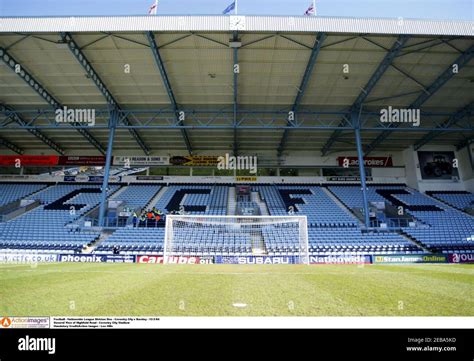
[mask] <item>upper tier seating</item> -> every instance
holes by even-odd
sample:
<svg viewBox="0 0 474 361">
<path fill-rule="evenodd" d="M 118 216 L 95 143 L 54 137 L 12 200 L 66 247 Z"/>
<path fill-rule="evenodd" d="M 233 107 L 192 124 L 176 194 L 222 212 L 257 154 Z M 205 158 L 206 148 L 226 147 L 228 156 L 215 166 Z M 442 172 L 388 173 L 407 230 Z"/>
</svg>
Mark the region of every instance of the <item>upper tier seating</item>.
<svg viewBox="0 0 474 361">
<path fill-rule="evenodd" d="M 36 249 L 65 252 L 78 251 L 85 245 L 99 238 L 100 232 L 80 232 L 65 226 L 77 219 L 91 209 L 98 205 L 100 198 L 100 192 L 88 193 L 78 193 L 82 190 L 89 191 L 100 191 L 100 185 L 67 185 L 52 186 L 32 197 L 34 199 L 39 198 L 45 204 L 26 213 L 8 222 L 0 224 L 0 248 L 29 249 Z M 112 184 L 108 193 L 109 195 L 116 190 L 118 186 Z M 62 199 L 61 204 L 57 204 L 58 199 Z"/>
<path fill-rule="evenodd" d="M 463 210 L 467 208 L 474 208 L 474 194 L 468 192 L 458 191 L 453 191 L 451 192 L 426 192 L 431 196 L 440 200 L 460 210 Z"/>
<path fill-rule="evenodd" d="M 369 201 L 378 201 L 395 202 L 395 205 L 402 205 L 407 212 L 413 216 L 426 226 L 421 225 L 415 228 L 411 227 L 407 227 L 403 229 L 406 235 L 420 242 L 427 248 L 433 251 L 450 252 L 465 252 L 474 250 L 474 243 L 468 240 L 474 235 L 474 219 L 472 216 L 465 214 L 427 196 L 415 190 L 403 187 L 370 186 L 367 193 Z M 339 199 L 347 205 L 354 207 L 362 208 L 363 204 L 362 197 L 356 195 L 360 188 L 356 186 L 334 186 L 329 188 Z M 389 189 L 394 189 L 394 193 L 385 197 L 382 195 L 390 192 L 383 192 Z"/>
<path fill-rule="evenodd" d="M 33 193 L 35 193 L 48 186 L 45 184 L 34 184 L 22 183 L 18 184 L 8 183 L 0 183 L 0 207 L 8 204 L 12 202 L 20 200 L 26 198 Z"/>
<path fill-rule="evenodd" d="M 296 185 L 280 186 L 260 186 L 256 188 L 262 198 L 267 204 L 270 214 L 279 216 L 288 215 L 288 211 L 289 207 L 293 207 L 296 215 L 306 215 L 310 226 L 323 225 L 331 226 L 342 225 L 347 225 L 352 226 L 357 224 L 357 220 L 348 211 L 343 209 L 330 198 L 321 187 L 311 186 L 300 186 Z"/>
<path fill-rule="evenodd" d="M 179 211 L 182 206 L 184 209 L 187 214 L 200 215 L 226 215 L 228 187 L 224 186 L 198 185 L 171 185 L 161 197 L 156 204 L 156 208 L 163 211 L 165 214 L 170 213 L 173 211 Z"/>
<path fill-rule="evenodd" d="M 312 226 L 321 225 L 332 226 L 343 225 L 352 226 L 358 223 L 354 216 L 350 214 L 347 210 L 343 209 L 320 187 L 290 186 L 279 186 L 280 193 L 288 190 L 295 191 L 288 194 L 291 199 L 297 199 L 299 198 L 304 202 L 295 204 L 295 208 L 299 212 L 295 215 L 302 214 L 307 215 L 308 223 Z M 298 194 L 298 190 L 308 190 L 310 194 Z"/>
<path fill-rule="evenodd" d="M 128 206 L 132 208 L 141 208 L 145 207 L 161 188 L 161 185 L 129 185 L 125 190 L 116 196 L 111 199 L 118 201 L 122 201 Z"/>
<path fill-rule="evenodd" d="M 337 186 L 329 186 L 328 188 L 344 205 L 350 209 L 363 207 L 363 201 L 361 187 L 354 185 L 339 185 Z M 384 185 L 380 186 L 369 186 L 367 190 L 367 197 L 369 202 L 384 202 L 388 200 L 378 193 L 377 194 L 377 190 L 400 190 L 404 189 L 404 186 L 396 185 Z"/>
</svg>

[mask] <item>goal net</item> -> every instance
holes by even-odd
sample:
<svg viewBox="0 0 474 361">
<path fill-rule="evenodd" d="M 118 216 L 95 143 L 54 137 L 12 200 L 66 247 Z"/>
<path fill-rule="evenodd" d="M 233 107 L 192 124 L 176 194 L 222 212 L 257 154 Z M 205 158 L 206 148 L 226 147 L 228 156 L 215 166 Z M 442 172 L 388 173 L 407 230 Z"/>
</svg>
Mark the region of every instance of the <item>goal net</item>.
<svg viewBox="0 0 474 361">
<path fill-rule="evenodd" d="M 306 216 L 238 216 L 184 215 L 167 215 L 166 222 L 164 248 L 164 259 L 166 263 L 169 256 L 292 256 L 295 263 L 308 263 L 308 241 L 307 220 Z"/>
</svg>

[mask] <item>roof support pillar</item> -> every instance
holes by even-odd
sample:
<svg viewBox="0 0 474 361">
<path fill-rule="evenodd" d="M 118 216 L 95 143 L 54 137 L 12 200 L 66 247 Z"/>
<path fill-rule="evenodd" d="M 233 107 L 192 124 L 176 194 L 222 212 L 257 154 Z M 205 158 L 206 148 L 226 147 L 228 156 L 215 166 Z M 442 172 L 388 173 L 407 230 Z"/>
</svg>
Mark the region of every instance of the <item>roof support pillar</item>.
<svg viewBox="0 0 474 361">
<path fill-rule="evenodd" d="M 351 112 L 351 120 L 354 127 L 359 165 L 360 178 L 362 190 L 363 203 L 364 217 L 364 222 L 366 227 L 370 226 L 369 212 L 367 192 L 366 177 L 364 158 L 362 147 L 360 124 L 360 118 L 358 112 Z"/>
<path fill-rule="evenodd" d="M 99 212 L 99 226 L 104 228 L 105 222 L 105 218 L 108 186 L 110 171 L 112 157 L 114 136 L 115 136 L 116 127 L 118 120 L 118 109 L 112 109 L 110 113 L 109 128 L 110 126 L 108 143 L 106 155 L 106 162 L 104 172 L 104 177 L 101 190 L 101 196 Z"/>
</svg>

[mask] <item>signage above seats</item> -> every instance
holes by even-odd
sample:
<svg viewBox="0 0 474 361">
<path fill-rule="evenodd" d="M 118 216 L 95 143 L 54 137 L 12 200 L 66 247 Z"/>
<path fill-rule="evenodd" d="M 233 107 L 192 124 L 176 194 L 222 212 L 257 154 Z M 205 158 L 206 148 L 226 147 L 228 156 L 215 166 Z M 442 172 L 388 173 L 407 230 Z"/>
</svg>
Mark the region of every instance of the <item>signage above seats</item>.
<svg viewBox="0 0 474 361">
<path fill-rule="evenodd" d="M 161 166 L 170 164 L 170 158 L 167 156 L 113 156 L 113 165 L 118 166 Z"/>
<path fill-rule="evenodd" d="M 326 180 L 329 182 L 360 182 L 360 177 L 358 176 L 331 176 L 326 178 Z M 373 177 L 369 176 L 366 176 L 366 181 L 373 181 Z"/>
<path fill-rule="evenodd" d="M 59 157 L 57 156 L 33 155 L 0 155 L 0 166 L 14 166 L 19 168 L 26 166 L 46 166 L 46 167 L 58 165 Z"/>
<path fill-rule="evenodd" d="M 104 178 L 103 176 L 95 176 L 83 174 L 79 174 L 81 175 L 71 176 L 64 176 L 63 179 L 64 183 L 65 182 L 92 183 L 102 183 Z M 109 182 L 112 183 L 117 183 L 121 181 L 121 177 L 119 176 L 111 175 L 113 176 L 109 176 Z"/>
<path fill-rule="evenodd" d="M 254 176 L 236 176 L 235 178 L 236 182 L 257 182 L 258 178 Z"/>
<path fill-rule="evenodd" d="M 59 165 L 63 165 L 68 166 L 66 165 L 83 166 L 104 166 L 105 164 L 105 157 L 103 156 L 59 156 L 58 166 Z"/>
<path fill-rule="evenodd" d="M 218 156 L 200 156 L 191 155 L 187 156 L 174 156 L 170 158 L 170 164 L 174 165 L 185 166 L 217 166 L 218 162 Z"/>
<path fill-rule="evenodd" d="M 451 180 L 454 178 L 459 178 L 458 170 L 456 165 L 457 163 L 454 151 L 438 152 L 440 151 L 434 152 L 419 151 L 418 153 L 419 167 L 422 179 L 441 180 Z"/>
<path fill-rule="evenodd" d="M 105 165 L 105 156 L 77 156 L 33 155 L 0 155 L 0 166 L 14 166 L 18 167 L 31 166 L 40 167 L 63 166 L 101 166 Z"/>
<path fill-rule="evenodd" d="M 364 166 L 369 167 L 393 167 L 393 161 L 391 155 L 386 157 L 364 157 Z M 352 157 L 341 157 L 343 156 L 337 158 L 339 166 L 344 167 L 359 167 L 359 162 L 358 157 L 350 156 Z"/>
<path fill-rule="evenodd" d="M 113 165 L 118 166 L 166 166 L 170 165 L 179 166 L 216 166 L 218 163 L 218 156 L 202 156 L 191 155 L 187 156 L 171 156 L 173 157 L 165 156 L 113 156 Z"/>
</svg>

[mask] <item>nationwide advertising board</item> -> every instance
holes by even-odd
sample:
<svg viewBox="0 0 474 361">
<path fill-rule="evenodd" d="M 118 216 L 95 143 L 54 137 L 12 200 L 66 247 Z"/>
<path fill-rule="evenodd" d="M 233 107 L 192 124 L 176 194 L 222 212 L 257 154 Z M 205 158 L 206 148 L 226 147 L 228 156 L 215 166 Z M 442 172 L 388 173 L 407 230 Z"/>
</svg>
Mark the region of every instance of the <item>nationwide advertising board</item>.
<svg viewBox="0 0 474 361">
<path fill-rule="evenodd" d="M 455 253 L 454 254 L 450 254 L 448 255 L 448 259 L 449 263 L 474 263 L 474 253 L 465 254 Z"/>
<path fill-rule="evenodd" d="M 449 261 L 447 255 L 441 254 L 420 254 L 418 255 L 377 255 L 373 256 L 373 263 L 377 264 L 384 263 L 445 263 Z"/>
<path fill-rule="evenodd" d="M 371 256 L 367 255 L 330 255 L 326 256 L 309 256 L 309 264 L 368 264 L 372 263 Z"/>
</svg>

